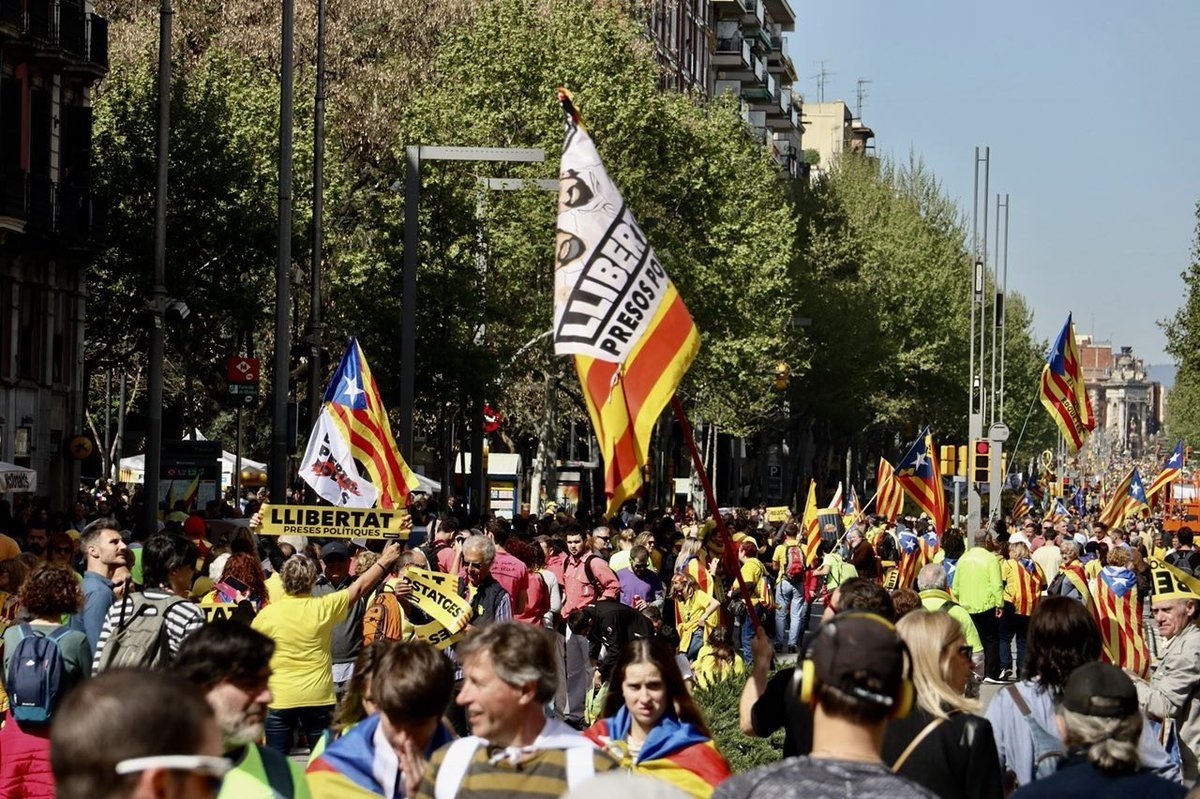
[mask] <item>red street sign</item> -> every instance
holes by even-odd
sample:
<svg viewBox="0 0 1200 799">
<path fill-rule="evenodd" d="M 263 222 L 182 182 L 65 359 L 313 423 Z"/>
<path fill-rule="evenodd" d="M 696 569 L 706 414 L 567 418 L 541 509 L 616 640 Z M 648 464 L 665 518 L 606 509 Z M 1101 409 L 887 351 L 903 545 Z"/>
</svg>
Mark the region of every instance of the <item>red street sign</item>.
<svg viewBox="0 0 1200 799">
<path fill-rule="evenodd" d="M 259 382 L 260 366 L 259 359 L 240 356 L 232 356 L 227 359 L 227 381 L 231 384 L 247 384 Z"/>
</svg>

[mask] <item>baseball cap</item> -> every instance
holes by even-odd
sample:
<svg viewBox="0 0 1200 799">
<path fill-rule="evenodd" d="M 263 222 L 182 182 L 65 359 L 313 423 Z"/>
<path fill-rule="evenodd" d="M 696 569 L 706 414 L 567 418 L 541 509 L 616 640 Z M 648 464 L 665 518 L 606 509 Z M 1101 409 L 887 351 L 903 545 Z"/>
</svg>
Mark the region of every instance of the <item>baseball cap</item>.
<svg viewBox="0 0 1200 799">
<path fill-rule="evenodd" d="M 815 675 L 820 682 L 863 700 L 891 708 L 897 702 L 905 676 L 905 646 L 892 624 L 881 616 L 863 612 L 844 612 L 822 625 L 810 653 Z"/>
<path fill-rule="evenodd" d="M 1139 706 L 1137 692 L 1132 680 L 1118 667 L 1100 662 L 1092 662 L 1081 666 L 1071 673 L 1064 690 L 1062 706 L 1068 710 L 1090 716 L 1108 718 L 1121 718 L 1137 712 Z"/>
<path fill-rule="evenodd" d="M 345 558 L 349 558 L 350 553 L 347 545 L 344 541 L 338 540 L 327 542 L 321 549 L 320 554 L 323 559 L 333 556 L 340 556 Z"/>
</svg>

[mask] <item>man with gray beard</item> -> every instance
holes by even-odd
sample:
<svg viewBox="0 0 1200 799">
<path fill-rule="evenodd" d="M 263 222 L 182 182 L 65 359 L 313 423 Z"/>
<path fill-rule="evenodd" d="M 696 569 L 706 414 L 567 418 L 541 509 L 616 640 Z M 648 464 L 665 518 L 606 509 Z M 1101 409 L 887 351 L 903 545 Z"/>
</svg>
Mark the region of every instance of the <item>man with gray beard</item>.
<svg viewBox="0 0 1200 799">
<path fill-rule="evenodd" d="M 268 705 L 274 699 L 268 687 L 275 644 L 270 638 L 244 624 L 232 621 L 218 621 L 204 626 L 185 641 L 172 664 L 172 670 L 203 690 L 221 731 L 224 754 L 234 765 L 225 777 L 218 799 L 309 799 L 310 795 L 303 769 L 280 753 L 258 743 L 263 737 Z"/>
</svg>

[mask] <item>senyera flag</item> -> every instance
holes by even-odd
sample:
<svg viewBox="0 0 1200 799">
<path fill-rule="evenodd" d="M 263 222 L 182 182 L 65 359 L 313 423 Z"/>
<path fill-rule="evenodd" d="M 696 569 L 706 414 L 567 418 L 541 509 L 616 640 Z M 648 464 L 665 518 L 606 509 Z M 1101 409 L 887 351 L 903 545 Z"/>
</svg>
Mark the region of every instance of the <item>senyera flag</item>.
<svg viewBox="0 0 1200 799">
<path fill-rule="evenodd" d="M 895 469 L 895 478 L 904 491 L 928 516 L 936 532 L 940 533 L 945 532 L 947 525 L 947 508 L 944 490 L 929 429 L 925 428 Z"/>
<path fill-rule="evenodd" d="M 1154 497 L 1160 490 L 1168 485 L 1178 477 L 1182 469 L 1184 453 L 1184 441 L 1180 439 L 1171 455 L 1166 460 L 1161 471 L 1146 490 L 1147 501 Z"/>
<path fill-rule="evenodd" d="M 317 420 L 301 475 L 320 494 L 336 504 L 358 507 L 369 506 L 367 498 L 374 491 L 378 506 L 387 509 L 405 507 L 409 494 L 417 485 L 417 478 L 399 452 L 375 381 L 357 339 L 353 337 L 327 389 L 321 417 Z M 355 459 L 363 465 L 370 479 L 369 488 L 360 480 L 355 465 Z"/>
<path fill-rule="evenodd" d="M 1085 386 L 1071 315 L 1069 314 L 1065 323 L 1048 355 L 1041 375 L 1039 395 L 1041 402 L 1057 424 L 1072 451 L 1080 450 L 1087 436 L 1095 427 L 1096 423 Z"/>
<path fill-rule="evenodd" d="M 560 168 L 554 299 L 554 343 L 556 355 L 572 354 L 604 462 L 609 515 L 640 490 L 652 429 L 699 350 L 700 337 L 690 313 L 605 168 L 566 91 L 559 90 L 559 99 L 566 115 L 566 128 Z"/>
</svg>

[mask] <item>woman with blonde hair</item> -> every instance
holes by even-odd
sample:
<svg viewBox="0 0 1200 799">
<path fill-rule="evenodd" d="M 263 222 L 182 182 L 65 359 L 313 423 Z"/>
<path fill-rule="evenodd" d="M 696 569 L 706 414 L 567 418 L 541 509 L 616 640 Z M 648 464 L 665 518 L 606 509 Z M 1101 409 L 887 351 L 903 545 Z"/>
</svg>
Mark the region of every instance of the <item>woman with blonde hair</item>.
<svg viewBox="0 0 1200 799">
<path fill-rule="evenodd" d="M 712 569 L 708 562 L 707 551 L 703 541 L 697 537 L 689 537 L 684 540 L 675 563 L 675 572 L 686 574 L 691 577 L 701 591 L 712 594 L 715 586 L 715 581 Z"/>
<path fill-rule="evenodd" d="M 906 717 L 891 721 L 885 734 L 882 753 L 884 761 L 898 774 L 922 785 L 944 799 L 966 798 L 999 799 L 1003 796 L 1003 775 L 990 722 L 978 715 L 979 704 L 964 695 L 973 670 L 972 650 L 958 622 L 945 613 L 917 609 L 900 619 L 896 626 L 909 651 L 915 695 L 914 707 Z"/>
<path fill-rule="evenodd" d="M 675 602 L 675 625 L 679 635 L 679 652 L 686 654 L 690 661 L 695 661 L 709 634 L 719 626 L 719 602 L 709 594 L 698 587 L 696 581 L 688 574 L 678 571 L 672 576 L 671 587 L 671 595 Z"/>
</svg>

